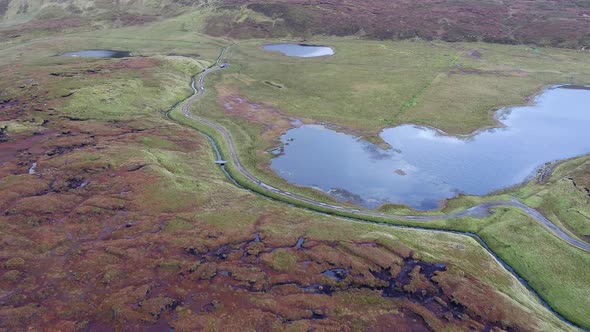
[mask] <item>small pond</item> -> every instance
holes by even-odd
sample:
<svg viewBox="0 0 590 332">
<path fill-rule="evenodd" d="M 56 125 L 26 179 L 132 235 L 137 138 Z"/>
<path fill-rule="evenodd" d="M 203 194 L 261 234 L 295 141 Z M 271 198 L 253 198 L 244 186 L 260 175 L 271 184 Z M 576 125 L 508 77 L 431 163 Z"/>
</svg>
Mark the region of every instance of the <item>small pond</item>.
<svg viewBox="0 0 590 332">
<path fill-rule="evenodd" d="M 127 51 L 107 50 L 101 50 L 97 49 L 95 50 L 85 50 L 72 52 L 68 52 L 61 54 L 61 56 L 72 57 L 97 58 L 119 58 L 128 57 L 131 53 Z"/>
<path fill-rule="evenodd" d="M 266 50 L 271 51 L 280 52 L 287 56 L 308 58 L 309 57 L 314 57 L 329 56 L 335 53 L 331 47 L 315 45 L 299 44 L 283 43 L 278 44 L 267 44 L 262 47 Z"/>
<path fill-rule="evenodd" d="M 536 98 L 534 105 L 506 108 L 497 112 L 497 117 L 504 127 L 479 131 L 468 137 L 449 136 L 435 129 L 413 125 L 403 125 L 383 130 L 380 136 L 391 148 L 382 148 L 365 140 L 318 125 L 306 125 L 290 130 L 281 137 L 283 152 L 272 160 L 271 168 L 284 179 L 294 184 L 318 188 L 341 201 L 349 201 L 361 206 L 375 208 L 385 203 L 405 204 L 417 209 L 424 210 L 437 208 L 442 200 L 455 197 L 460 193 L 482 195 L 520 183 L 530 177 L 544 163 L 590 153 L 590 88 L 561 86 L 548 89 Z"/>
</svg>

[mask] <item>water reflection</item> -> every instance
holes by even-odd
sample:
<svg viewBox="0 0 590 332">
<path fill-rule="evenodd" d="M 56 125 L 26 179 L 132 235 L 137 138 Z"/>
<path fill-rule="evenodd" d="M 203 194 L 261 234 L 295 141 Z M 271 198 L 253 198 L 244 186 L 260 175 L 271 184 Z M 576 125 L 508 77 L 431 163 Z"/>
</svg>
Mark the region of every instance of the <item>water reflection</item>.
<svg viewBox="0 0 590 332">
<path fill-rule="evenodd" d="M 61 56 L 72 57 L 97 58 L 117 58 L 128 57 L 131 53 L 127 51 L 105 50 L 81 50 L 83 51 L 68 52 L 61 54 Z"/>
<path fill-rule="evenodd" d="M 263 46 L 264 49 L 268 51 L 275 51 L 283 53 L 284 55 L 296 57 L 317 57 L 333 55 L 335 51 L 330 47 L 324 46 L 320 46 L 301 44 L 295 44 L 283 43 L 281 44 L 268 44 Z"/>
<path fill-rule="evenodd" d="M 435 129 L 412 125 L 404 125 L 384 130 L 379 136 L 392 147 L 385 149 L 356 137 L 331 130 L 319 125 L 307 125 L 290 130 L 280 138 L 284 144 L 282 153 L 272 160 L 271 168 L 288 181 L 300 185 L 317 187 L 341 200 L 372 208 L 385 203 L 407 204 L 417 209 L 435 209 L 441 200 L 454 197 L 460 193 L 481 195 L 519 183 L 531 176 L 538 167 L 547 162 L 590 153 L 590 90 L 565 87 L 556 87 L 547 90 L 537 98 L 532 106 L 516 107 L 498 112 L 498 118 L 505 127 L 484 130 L 465 138 L 446 135 Z"/>
</svg>

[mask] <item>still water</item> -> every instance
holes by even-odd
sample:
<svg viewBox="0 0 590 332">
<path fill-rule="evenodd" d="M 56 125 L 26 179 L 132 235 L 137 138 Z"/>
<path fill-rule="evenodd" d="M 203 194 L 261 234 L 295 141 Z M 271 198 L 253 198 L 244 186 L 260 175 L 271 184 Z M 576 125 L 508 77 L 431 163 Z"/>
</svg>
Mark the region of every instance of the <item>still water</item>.
<svg viewBox="0 0 590 332">
<path fill-rule="evenodd" d="M 590 153 L 590 88 L 561 86 L 548 89 L 536 98 L 534 105 L 508 108 L 498 111 L 497 116 L 503 127 L 479 131 L 473 135 L 465 138 L 450 136 L 431 128 L 412 125 L 403 125 L 383 130 L 379 136 L 391 146 L 385 149 L 359 138 L 318 125 L 307 125 L 290 130 L 282 136 L 282 153 L 272 160 L 271 167 L 276 173 L 293 184 L 317 188 L 342 201 L 350 201 L 358 205 L 375 208 L 385 203 L 403 204 L 422 210 L 437 208 L 441 200 L 455 197 L 460 193 L 482 195 L 520 183 L 528 178 L 544 163 Z"/>
<path fill-rule="evenodd" d="M 106 50 L 81 50 L 83 51 L 68 52 L 61 54 L 61 56 L 72 57 L 98 58 L 117 58 L 128 57 L 130 53 L 126 51 Z"/>
<path fill-rule="evenodd" d="M 335 51 L 330 47 L 324 46 L 320 46 L 301 44 L 296 44 L 282 43 L 280 44 L 268 44 L 263 46 L 264 49 L 268 51 L 274 51 L 283 53 L 284 55 L 296 57 L 317 57 L 333 55 Z"/>
</svg>

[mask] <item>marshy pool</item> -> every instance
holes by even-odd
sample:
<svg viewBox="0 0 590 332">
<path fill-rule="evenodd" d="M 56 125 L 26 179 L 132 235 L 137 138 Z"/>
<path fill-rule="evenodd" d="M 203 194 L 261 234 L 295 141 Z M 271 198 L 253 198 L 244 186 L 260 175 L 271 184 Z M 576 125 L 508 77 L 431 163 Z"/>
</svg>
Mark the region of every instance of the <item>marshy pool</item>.
<svg viewBox="0 0 590 332">
<path fill-rule="evenodd" d="M 97 58 L 119 58 L 128 57 L 131 53 L 127 51 L 109 50 L 105 50 L 95 49 L 93 50 L 86 50 L 71 52 L 67 52 L 60 55 L 60 56 L 71 57 Z"/>
<path fill-rule="evenodd" d="M 334 50 L 330 47 L 317 45 L 297 44 L 287 43 L 281 43 L 279 44 L 267 44 L 263 46 L 263 49 L 269 51 L 280 52 L 287 56 L 308 58 L 311 57 L 316 57 L 329 56 L 335 54 Z"/>
<path fill-rule="evenodd" d="M 461 193 L 477 195 L 482 195 L 520 183 L 530 177 L 544 163 L 590 153 L 590 88 L 561 86 L 550 88 L 535 98 L 534 105 L 505 108 L 496 113 L 497 118 L 505 127 L 482 130 L 468 137 L 449 136 L 435 129 L 413 125 L 403 125 L 383 130 L 380 136 L 391 148 L 382 148 L 365 140 L 318 125 L 307 125 L 287 131 L 281 138 L 283 144 L 282 153 L 272 160 L 271 167 L 277 174 L 293 184 L 318 188 L 341 201 L 350 201 L 357 205 L 374 208 L 386 203 L 404 204 L 422 210 L 437 208 L 442 200 L 452 198 Z"/>
</svg>

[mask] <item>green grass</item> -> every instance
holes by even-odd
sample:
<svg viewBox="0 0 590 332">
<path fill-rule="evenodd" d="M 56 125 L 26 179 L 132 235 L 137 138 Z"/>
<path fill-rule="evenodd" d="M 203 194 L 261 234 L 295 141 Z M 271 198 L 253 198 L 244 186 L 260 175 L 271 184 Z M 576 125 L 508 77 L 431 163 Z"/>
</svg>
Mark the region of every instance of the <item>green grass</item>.
<svg viewBox="0 0 590 332">
<path fill-rule="evenodd" d="M 396 123 L 395 122 L 400 115 L 406 110 L 411 107 L 416 106 L 416 102 L 419 97 L 433 84 L 430 83 L 427 85 L 421 90 L 416 94 L 410 98 L 407 102 L 403 104 L 399 111 L 394 115 L 391 121 L 392 123 Z"/>
<path fill-rule="evenodd" d="M 280 271 L 287 271 L 293 269 L 297 261 L 296 257 L 291 253 L 284 249 L 278 249 L 272 253 L 272 258 L 271 265 L 275 270 Z"/>
<path fill-rule="evenodd" d="M 261 50 L 259 46 L 267 41 L 260 40 L 243 42 L 233 48 L 230 58 L 234 75 L 225 75 L 217 83 L 236 87 L 248 98 L 273 105 L 287 114 L 309 120 L 326 122 L 375 134 L 382 128 L 403 123 L 415 123 L 432 126 L 453 134 L 466 134 L 478 128 L 493 125 L 491 111 L 505 105 L 526 103 L 524 98 L 538 91 L 540 87 L 548 84 L 569 82 L 590 83 L 590 71 L 585 64 L 590 60 L 590 55 L 569 51 L 548 49 L 540 54 L 523 46 L 513 46 L 478 44 L 451 44 L 435 42 L 378 42 L 336 38 L 317 38 L 309 42 L 332 46 L 336 52 L 335 56 L 312 59 L 299 59 Z M 478 49 L 482 59 L 473 59 L 463 53 L 470 49 Z M 286 88 L 280 90 L 264 83 L 266 81 L 277 82 Z"/>
<path fill-rule="evenodd" d="M 491 225 L 482 229 L 479 233 L 495 252 L 508 262 L 516 271 L 527 279 L 533 288 L 537 290 L 550 304 L 554 309 L 586 329 L 590 328 L 590 322 L 588 322 L 588 300 L 590 296 L 590 288 L 587 283 L 590 278 L 590 254 L 570 246 L 551 234 L 544 228 L 539 226 L 537 222 L 518 212 L 508 210 L 499 212 L 494 216 Z"/>
<path fill-rule="evenodd" d="M 27 132 L 33 132 L 40 129 L 40 125 L 42 121 L 40 122 L 30 122 L 8 121 L 0 121 L 0 129 L 2 129 L 8 134 L 19 134 Z"/>
<path fill-rule="evenodd" d="M 385 49 L 380 47 L 381 43 L 349 40 L 345 39 L 314 40 L 319 44 L 326 44 L 335 48 L 336 54 L 331 57 L 308 59 L 290 58 L 274 52 L 265 52 L 259 48 L 260 44 L 270 41 L 243 42 L 233 48 L 230 58 L 232 65 L 231 70 L 236 76 L 224 75 L 219 84 L 236 86 L 242 94 L 255 101 L 265 102 L 290 115 L 313 121 L 323 121 L 372 133 L 376 133 L 375 129 L 385 127 L 403 104 L 434 79 L 440 70 L 449 64 L 449 60 L 441 53 L 427 52 L 428 48 L 426 44 L 406 42 L 397 43 Z M 264 81 L 272 81 L 280 84 L 286 88 L 278 90 Z M 368 57 L 372 59 L 370 63 L 365 62 Z"/>
<path fill-rule="evenodd" d="M 534 181 L 519 189 L 515 193 L 527 204 L 538 209 L 556 224 L 575 237 L 588 241 L 590 238 L 590 197 L 583 185 L 584 179 L 587 175 L 590 168 L 590 156 L 584 156 L 559 163 L 553 170 L 549 176 L 541 183 Z M 588 185 L 586 181 L 586 189 Z"/>
</svg>

